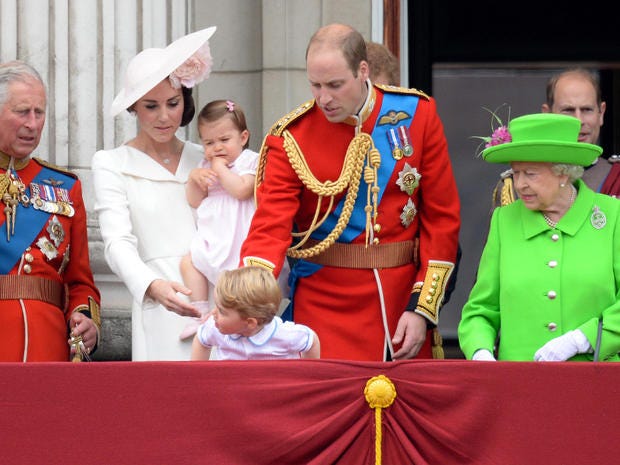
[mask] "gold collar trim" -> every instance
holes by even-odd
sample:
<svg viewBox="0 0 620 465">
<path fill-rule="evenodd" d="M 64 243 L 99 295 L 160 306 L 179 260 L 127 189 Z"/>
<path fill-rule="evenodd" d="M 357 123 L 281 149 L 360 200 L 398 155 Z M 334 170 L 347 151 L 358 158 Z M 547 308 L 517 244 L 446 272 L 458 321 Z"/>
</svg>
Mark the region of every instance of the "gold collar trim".
<svg viewBox="0 0 620 465">
<path fill-rule="evenodd" d="M 13 159 L 13 166 L 15 170 L 20 170 L 27 166 L 31 158 L 27 157 L 22 159 L 17 159 L 10 156 L 1 151 L 0 152 L 0 168 L 4 170 L 8 169 L 12 157 Z"/>
<path fill-rule="evenodd" d="M 347 117 L 343 122 L 346 124 L 357 127 L 362 125 L 369 117 L 373 111 L 376 100 L 376 90 L 368 78 L 366 84 L 369 91 L 366 99 L 363 105 L 357 115 L 352 115 Z"/>
</svg>

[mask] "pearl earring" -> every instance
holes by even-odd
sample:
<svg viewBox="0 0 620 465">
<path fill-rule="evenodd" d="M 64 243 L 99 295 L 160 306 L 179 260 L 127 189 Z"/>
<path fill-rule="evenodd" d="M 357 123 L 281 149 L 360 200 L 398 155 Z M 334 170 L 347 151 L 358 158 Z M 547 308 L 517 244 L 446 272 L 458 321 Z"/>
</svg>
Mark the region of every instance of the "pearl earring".
<svg viewBox="0 0 620 465">
<path fill-rule="evenodd" d="M 560 183 L 560 187 L 562 188 L 565 187 L 566 184 L 564 183 Z"/>
</svg>

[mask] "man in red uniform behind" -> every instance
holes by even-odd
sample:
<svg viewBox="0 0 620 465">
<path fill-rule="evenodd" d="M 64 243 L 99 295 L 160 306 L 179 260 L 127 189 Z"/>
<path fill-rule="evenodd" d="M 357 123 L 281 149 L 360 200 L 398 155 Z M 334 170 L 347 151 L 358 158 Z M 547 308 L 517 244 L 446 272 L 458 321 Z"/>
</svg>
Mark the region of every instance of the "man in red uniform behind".
<svg viewBox="0 0 620 465">
<path fill-rule="evenodd" d="M 0 361 L 67 361 L 72 357 L 75 361 L 90 355 L 98 341 L 100 322 L 99 310 L 100 294 L 95 285 L 89 262 L 85 212 L 80 181 L 72 174 L 30 156 L 38 145 L 45 121 L 46 93 L 44 85 L 38 72 L 26 63 L 15 61 L 0 64 L 0 196 L 2 203 L 0 210 Z"/>
<path fill-rule="evenodd" d="M 373 86 L 370 80 L 364 37 L 348 25 L 334 24 L 319 29 L 310 40 L 306 54 L 308 78 L 314 98 L 281 119 L 273 126 L 263 144 L 257 177 L 257 210 L 241 253 L 241 264 L 264 266 L 279 274 L 286 254 L 297 259 L 291 273 L 291 304 L 285 315 L 314 329 L 322 340 L 322 358 L 362 360 L 408 359 L 413 357 L 430 358 L 433 335 L 447 282 L 454 268 L 460 223 L 460 205 L 442 124 L 437 114 L 434 100 L 419 90 L 388 86 Z"/>
</svg>

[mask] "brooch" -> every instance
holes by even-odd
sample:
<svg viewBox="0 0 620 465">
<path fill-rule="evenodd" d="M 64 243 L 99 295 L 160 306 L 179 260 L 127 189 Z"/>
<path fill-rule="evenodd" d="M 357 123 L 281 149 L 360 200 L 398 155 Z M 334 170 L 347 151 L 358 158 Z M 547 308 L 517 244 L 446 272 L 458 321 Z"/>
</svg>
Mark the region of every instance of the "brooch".
<svg viewBox="0 0 620 465">
<path fill-rule="evenodd" d="M 590 220 L 591 223 L 594 228 L 599 230 L 606 226 L 606 215 L 601 211 L 599 207 L 595 205 L 593 209 L 593 211 Z"/>
</svg>

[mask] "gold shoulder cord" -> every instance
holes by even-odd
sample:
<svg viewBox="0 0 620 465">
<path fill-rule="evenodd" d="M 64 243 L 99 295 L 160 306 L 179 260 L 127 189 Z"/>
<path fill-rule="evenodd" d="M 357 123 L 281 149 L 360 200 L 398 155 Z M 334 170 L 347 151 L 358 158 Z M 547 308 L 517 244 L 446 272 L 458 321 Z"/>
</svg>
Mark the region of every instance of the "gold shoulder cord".
<svg viewBox="0 0 620 465">
<path fill-rule="evenodd" d="M 301 233 L 292 233 L 296 237 L 302 237 L 299 243 L 288 249 L 287 255 L 293 258 L 309 258 L 322 252 L 331 246 L 341 234 L 350 219 L 359 188 L 364 161 L 366 157 L 374 146 L 371 136 L 365 133 L 359 133 L 352 140 L 348 147 L 340 176 L 336 181 L 319 182 L 311 172 L 296 142 L 290 132 L 284 131 L 284 147 L 293 168 L 306 188 L 319 196 L 312 224 L 307 230 Z M 305 249 L 300 249 L 307 241 L 312 233 L 325 221 L 333 205 L 334 197 L 348 187 L 342 212 L 333 230 L 320 242 L 312 247 Z M 330 197 L 330 205 L 322 219 L 317 221 L 323 197 Z"/>
<path fill-rule="evenodd" d="M 283 137 L 283 146 L 292 167 L 306 188 L 319 196 L 313 220 L 308 230 L 300 233 L 292 233 L 293 237 L 301 237 L 299 242 L 287 250 L 287 255 L 293 258 L 308 258 L 321 253 L 332 245 L 341 234 L 349 222 L 357 196 L 363 169 L 365 181 L 369 184 L 369 196 L 366 208 L 367 219 L 366 232 L 368 245 L 368 235 L 372 230 L 370 223 L 373 218 L 376 222 L 378 188 L 376 184 L 376 172 L 380 163 L 380 154 L 374 145 L 371 135 L 360 132 L 352 139 L 348 147 L 341 172 L 337 180 L 322 182 L 318 181 L 311 171 L 294 137 L 286 127 L 313 107 L 315 101 L 308 101 L 275 123 L 268 134 Z M 324 240 L 309 248 L 301 249 L 312 233 L 324 223 L 332 209 L 335 196 L 347 189 L 343 209 L 334 228 Z M 267 157 L 266 135 L 261 147 L 256 175 L 255 192 L 263 181 Z M 318 219 L 323 197 L 328 197 L 330 204 L 322 218 Z M 368 156 L 368 166 L 364 171 L 364 162 Z"/>
</svg>

